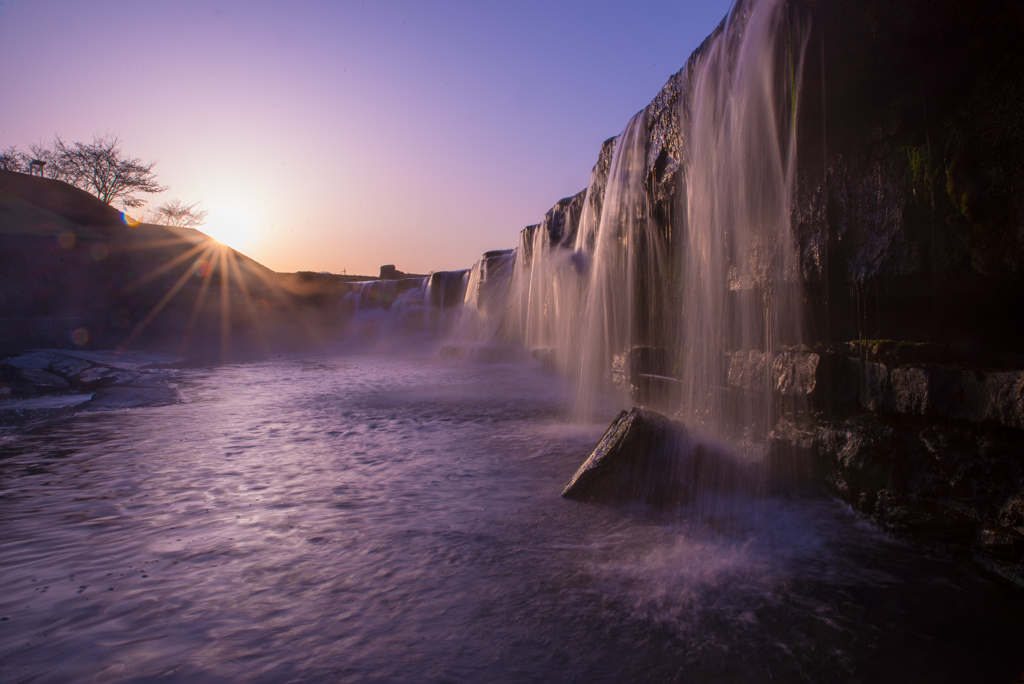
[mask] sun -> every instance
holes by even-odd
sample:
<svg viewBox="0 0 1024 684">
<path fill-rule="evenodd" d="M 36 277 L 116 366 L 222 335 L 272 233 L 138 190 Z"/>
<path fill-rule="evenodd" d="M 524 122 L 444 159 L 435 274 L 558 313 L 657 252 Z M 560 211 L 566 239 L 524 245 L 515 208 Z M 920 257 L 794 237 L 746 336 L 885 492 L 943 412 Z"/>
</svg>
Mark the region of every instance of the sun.
<svg viewBox="0 0 1024 684">
<path fill-rule="evenodd" d="M 221 243 L 238 250 L 242 251 L 253 246 L 256 242 L 260 229 L 259 223 L 252 213 L 237 204 L 228 204 L 211 204 L 208 210 L 208 215 L 205 223 L 200 230 Z"/>
</svg>

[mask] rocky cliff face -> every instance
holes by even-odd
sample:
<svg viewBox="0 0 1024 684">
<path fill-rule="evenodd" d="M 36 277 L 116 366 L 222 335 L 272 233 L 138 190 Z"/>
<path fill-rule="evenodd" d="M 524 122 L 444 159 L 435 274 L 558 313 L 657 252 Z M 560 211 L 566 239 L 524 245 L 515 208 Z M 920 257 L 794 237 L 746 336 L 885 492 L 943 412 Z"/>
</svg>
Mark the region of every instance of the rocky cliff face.
<svg viewBox="0 0 1024 684">
<path fill-rule="evenodd" d="M 1015 6 L 996 3 L 932 2 L 881 3 L 868 0 L 842 3 L 802 0 L 788 3 L 794 21 L 808 28 L 798 115 L 799 159 L 794 215 L 810 327 L 808 342 L 825 344 L 853 339 L 906 339 L 951 344 L 997 355 L 1023 348 L 1022 281 L 1024 274 L 1024 57 L 1024 28 Z M 648 141 L 645 184 L 653 218 L 665 227 L 679 224 L 672 218 L 685 209 L 685 123 L 690 75 L 714 33 L 647 107 Z M 552 244 L 573 245 L 584 193 L 558 202 L 537 228 L 548 233 Z M 604 143 L 593 171 L 591 205 L 599 216 L 615 138 Z"/>
<path fill-rule="evenodd" d="M 803 323 L 802 340 L 795 346 L 729 351 L 714 391 L 741 395 L 770 385 L 774 399 L 772 450 L 815 464 L 822 482 L 885 529 L 946 543 L 1012 582 L 1024 587 L 1024 244 L 1024 14 L 1015 3 L 790 0 L 784 8 L 791 63 L 802 72 L 789 105 L 796 114 L 797 155 L 791 214 Z M 674 283 L 683 278 L 688 180 L 695 69 L 732 18 L 718 28 L 646 108 L 645 198 L 636 209 L 660 231 L 670 260 L 664 278 Z M 583 214 L 601 215 L 616 138 L 602 145 L 589 190 L 556 203 L 542 223 L 525 229 L 518 256 L 524 264 L 534 258 L 536 231 L 544 232 L 551 249 L 583 250 L 578 233 Z M 626 368 L 637 400 L 673 414 L 680 402 L 677 326 L 688 325 L 660 313 L 682 307 L 682 300 L 653 303 L 667 353 L 630 354 L 630 359 L 659 358 L 659 364 Z"/>
<path fill-rule="evenodd" d="M 1020 322 L 1024 245 L 1024 110 L 1024 43 L 1020 18 L 1009 3 L 917 3 L 810 3 L 814 26 L 802 97 L 799 188 L 795 220 L 800 239 L 802 273 L 815 339 L 826 343 L 861 338 L 927 341 L 955 346 L 994 361 L 1021 348 L 1022 330 Z"/>
</svg>

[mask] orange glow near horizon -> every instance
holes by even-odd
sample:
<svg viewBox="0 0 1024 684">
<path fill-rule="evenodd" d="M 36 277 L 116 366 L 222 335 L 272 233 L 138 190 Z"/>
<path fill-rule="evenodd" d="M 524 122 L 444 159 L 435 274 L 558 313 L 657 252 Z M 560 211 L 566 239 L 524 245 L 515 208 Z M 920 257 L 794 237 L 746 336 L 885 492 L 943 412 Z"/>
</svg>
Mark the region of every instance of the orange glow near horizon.
<svg viewBox="0 0 1024 684">
<path fill-rule="evenodd" d="M 199 227 L 200 231 L 222 244 L 243 252 L 257 247 L 262 240 L 263 232 L 260 222 L 249 212 L 244 209 L 241 203 L 234 202 L 226 203 L 211 203 L 205 225 Z"/>
<path fill-rule="evenodd" d="M 485 251 L 516 246 L 521 228 L 539 222 L 554 202 L 585 189 L 604 140 L 618 133 L 636 110 L 647 105 L 729 10 L 728 0 L 657 2 L 657 9 L 625 13 L 613 3 L 477 4 L 470 11 L 456 3 L 303 3 L 301 11 L 287 3 L 122 3 L 116 13 L 119 33 L 145 37 L 145 59 L 125 56 L 115 40 L 87 52 L 76 48 L 82 36 L 108 33 L 110 14 L 89 3 L 54 0 L 50 2 L 0 2 L 0 75 L 4 89 L 3 147 L 46 143 L 56 133 L 69 143 L 106 131 L 119 136 L 125 156 L 156 162 L 155 173 L 166 193 L 137 196 L 147 207 L 130 207 L 122 219 L 129 226 L 169 200 L 196 203 L 210 214 L 200 230 L 280 273 L 302 270 L 372 275 L 385 263 L 413 273 L 470 268 Z M 95 83 L 95 74 L 117 73 L 131 84 L 133 107 Z M 584 15 L 589 30 L 566 31 L 564 26 L 577 26 Z M 622 49 L 607 50 L 609 35 L 616 35 Z M 47 51 L 38 53 L 39 36 L 46 36 Z M 566 82 L 573 82 L 573 97 L 565 97 Z"/>
</svg>

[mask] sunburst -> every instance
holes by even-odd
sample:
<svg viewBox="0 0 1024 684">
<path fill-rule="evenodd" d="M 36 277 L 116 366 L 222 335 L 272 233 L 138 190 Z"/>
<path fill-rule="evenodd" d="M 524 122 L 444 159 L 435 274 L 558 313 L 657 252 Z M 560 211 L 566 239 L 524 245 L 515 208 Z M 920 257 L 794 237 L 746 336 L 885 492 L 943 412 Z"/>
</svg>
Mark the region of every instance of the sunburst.
<svg viewBox="0 0 1024 684">
<path fill-rule="evenodd" d="M 146 329 L 152 325 L 175 299 L 187 291 L 186 286 L 192 278 L 202 279 L 195 293 L 188 319 L 175 346 L 178 353 L 185 353 L 189 350 L 214 283 L 219 282 L 217 307 L 220 360 L 225 361 L 232 359 L 234 350 L 236 311 L 240 309 L 248 320 L 248 329 L 256 336 L 248 342 L 261 351 L 270 352 L 271 346 L 267 331 L 267 318 L 272 310 L 268 297 L 275 302 L 274 313 L 284 317 L 283 323 L 291 329 L 300 329 L 311 342 L 319 344 L 324 341 L 319 330 L 297 311 L 289 295 L 276 280 L 275 273 L 238 254 L 234 249 L 198 231 L 162 227 L 172 235 L 135 241 L 130 248 L 139 250 L 158 249 L 180 246 L 183 250 L 130 282 L 124 289 L 124 293 L 131 293 L 164 277 L 177 276 L 160 297 L 138 321 L 117 347 L 121 352 L 129 349 Z M 254 297 L 253 285 L 264 292 L 266 297 Z"/>
</svg>

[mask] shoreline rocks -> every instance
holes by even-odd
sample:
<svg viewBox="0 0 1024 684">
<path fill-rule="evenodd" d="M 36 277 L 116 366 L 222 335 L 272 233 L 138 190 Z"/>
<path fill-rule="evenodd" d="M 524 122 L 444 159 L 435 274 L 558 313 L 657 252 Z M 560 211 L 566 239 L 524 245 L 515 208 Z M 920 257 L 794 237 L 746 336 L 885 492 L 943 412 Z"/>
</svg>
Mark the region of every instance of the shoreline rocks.
<svg viewBox="0 0 1024 684">
<path fill-rule="evenodd" d="M 68 350 L 34 350 L 0 361 L 0 425 L 18 425 L 31 421 L 52 419 L 87 411 L 166 405 L 182 401 L 182 396 L 171 380 L 175 372 L 165 367 L 181 361 L 168 355 L 143 353 L 83 352 Z M 157 370 L 156 365 L 165 366 Z"/>
<path fill-rule="evenodd" d="M 888 533 L 931 545 L 937 544 L 958 555 L 970 557 L 973 562 L 1020 589 L 1024 589 L 1024 436 L 1017 430 L 960 420 L 930 420 L 926 418 L 869 414 L 821 425 L 814 431 L 811 449 L 827 489 Z"/>
</svg>

